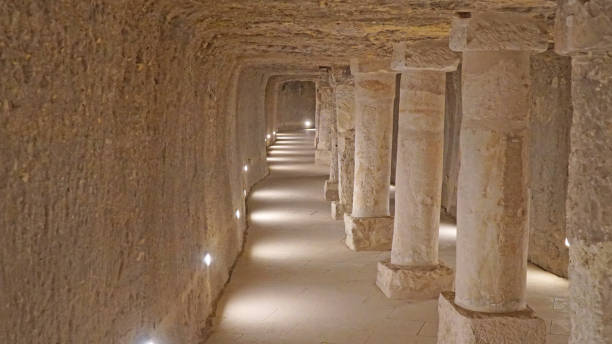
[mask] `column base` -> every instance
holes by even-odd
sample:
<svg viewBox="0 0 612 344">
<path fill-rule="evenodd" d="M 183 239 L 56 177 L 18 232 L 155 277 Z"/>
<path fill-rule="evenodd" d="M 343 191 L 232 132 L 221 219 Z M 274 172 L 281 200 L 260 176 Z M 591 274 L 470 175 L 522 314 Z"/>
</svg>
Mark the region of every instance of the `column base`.
<svg viewBox="0 0 612 344">
<path fill-rule="evenodd" d="M 324 199 L 327 201 L 338 201 L 339 197 L 338 192 L 338 183 L 336 182 L 332 182 L 328 180 L 326 180 L 324 184 Z"/>
<path fill-rule="evenodd" d="M 329 165 L 331 162 L 331 150 L 317 149 L 315 151 L 315 164 L 324 165 Z"/>
<path fill-rule="evenodd" d="M 450 268 L 442 264 L 430 266 L 403 266 L 391 264 L 389 259 L 378 263 L 378 270 L 376 283 L 380 290 L 389 298 L 396 299 L 419 300 L 435 299 L 444 291 L 449 291 L 453 290 L 454 278 L 454 271 Z"/>
<path fill-rule="evenodd" d="M 345 212 L 346 214 L 346 208 L 344 204 L 339 201 L 332 201 L 331 204 L 331 214 L 333 219 L 338 220 L 342 220 L 344 217 Z"/>
<path fill-rule="evenodd" d="M 459 306 L 454 303 L 455 292 L 442 292 L 439 298 L 438 308 L 439 324 L 437 344 L 444 344 L 546 344 L 546 326 L 544 320 L 537 317 L 531 308 L 522 311 L 507 313 L 489 313 L 470 311 Z"/>
<path fill-rule="evenodd" d="M 344 217 L 346 238 L 345 243 L 351 250 L 358 251 L 370 250 L 373 251 L 387 251 L 391 249 L 393 230 L 393 217 L 388 216 L 384 217 L 366 217 L 360 218 L 354 217 L 345 213 Z"/>
</svg>

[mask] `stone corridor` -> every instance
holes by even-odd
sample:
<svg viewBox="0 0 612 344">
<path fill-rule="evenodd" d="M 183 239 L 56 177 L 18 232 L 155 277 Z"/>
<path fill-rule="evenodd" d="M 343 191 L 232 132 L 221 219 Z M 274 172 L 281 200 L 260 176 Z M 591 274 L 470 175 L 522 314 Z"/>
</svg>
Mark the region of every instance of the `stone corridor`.
<svg viewBox="0 0 612 344">
<path fill-rule="evenodd" d="M 612 0 L 0 0 L 0 344 L 294 344 L 393 344 L 612 344 Z"/>
<path fill-rule="evenodd" d="M 268 148 L 269 175 L 254 187 L 247 202 L 249 228 L 244 250 L 221 299 L 214 322 L 213 332 L 206 344 L 262 344 L 267 343 L 308 344 L 317 343 L 340 344 L 435 344 L 438 324 L 437 311 L 437 300 L 410 302 L 386 298 L 374 283 L 377 263 L 389 257 L 389 252 L 366 251 L 356 252 L 348 250 L 345 244 L 344 223 L 330 218 L 329 203 L 323 199 L 322 189 L 329 172 L 326 167 L 314 164 L 313 129 L 278 133 L 276 142 Z M 568 284 L 566 280 L 531 265 L 528 271 L 528 302 L 547 323 L 547 344 L 567 343 L 569 324 L 567 309 Z M 440 228 L 440 255 L 443 261 L 455 268 L 455 250 L 456 226 L 451 218 L 443 218 Z"/>
</svg>

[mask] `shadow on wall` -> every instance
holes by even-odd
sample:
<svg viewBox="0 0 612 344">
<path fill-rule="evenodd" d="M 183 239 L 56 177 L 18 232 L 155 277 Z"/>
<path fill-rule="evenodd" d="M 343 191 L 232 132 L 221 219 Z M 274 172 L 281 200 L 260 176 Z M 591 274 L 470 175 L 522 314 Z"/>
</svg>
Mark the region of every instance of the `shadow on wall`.
<svg viewBox="0 0 612 344">
<path fill-rule="evenodd" d="M 286 130 L 291 129 L 300 129 L 304 128 L 307 121 L 314 124 L 314 119 L 316 103 L 316 90 L 314 82 L 310 81 L 291 81 L 283 84 L 279 92 L 278 105 L 278 127 Z"/>
</svg>

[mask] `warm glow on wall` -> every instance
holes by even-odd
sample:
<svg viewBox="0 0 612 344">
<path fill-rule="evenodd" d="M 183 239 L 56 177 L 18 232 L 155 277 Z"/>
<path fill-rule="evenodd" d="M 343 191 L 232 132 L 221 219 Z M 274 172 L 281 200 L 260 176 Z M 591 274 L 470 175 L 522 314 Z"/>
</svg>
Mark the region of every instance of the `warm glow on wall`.
<svg viewBox="0 0 612 344">
<path fill-rule="evenodd" d="M 310 128 L 312 124 L 311 121 L 308 120 L 304 122 L 304 124 L 306 128 Z"/>
</svg>

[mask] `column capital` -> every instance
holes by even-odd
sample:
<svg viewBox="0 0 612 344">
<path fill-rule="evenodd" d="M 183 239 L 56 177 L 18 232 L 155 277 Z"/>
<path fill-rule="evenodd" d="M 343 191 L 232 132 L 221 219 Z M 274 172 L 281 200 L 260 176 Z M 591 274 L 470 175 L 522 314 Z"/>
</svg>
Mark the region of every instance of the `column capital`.
<svg viewBox="0 0 612 344">
<path fill-rule="evenodd" d="M 350 71 L 352 75 L 365 74 L 386 73 L 390 73 L 394 74 L 398 73 L 391 69 L 391 60 L 388 58 L 352 58 L 350 61 Z"/>
<path fill-rule="evenodd" d="M 332 70 L 330 80 L 333 86 L 341 85 L 349 85 L 354 82 L 354 78 L 351 74 L 350 66 L 343 66 L 339 67 L 334 67 Z"/>
<path fill-rule="evenodd" d="M 595 0 L 587 1 L 565 0 L 560 0 L 557 12 L 555 26 L 555 50 L 558 54 L 565 55 L 594 52 L 612 52 L 612 5 L 609 0 Z"/>
<path fill-rule="evenodd" d="M 548 47 L 548 35 L 545 25 L 527 14 L 504 12 L 475 12 L 473 13 L 461 13 L 453 18 L 450 35 L 450 49 L 457 51 L 522 51 L 545 52 Z"/>
<path fill-rule="evenodd" d="M 455 71 L 460 61 L 460 54 L 449 49 L 449 40 L 428 40 L 426 41 L 421 41 L 411 44 L 405 42 L 401 42 L 394 44 L 393 54 L 391 62 L 391 69 L 401 72 L 411 70 L 424 70 L 446 72 Z"/>
</svg>

